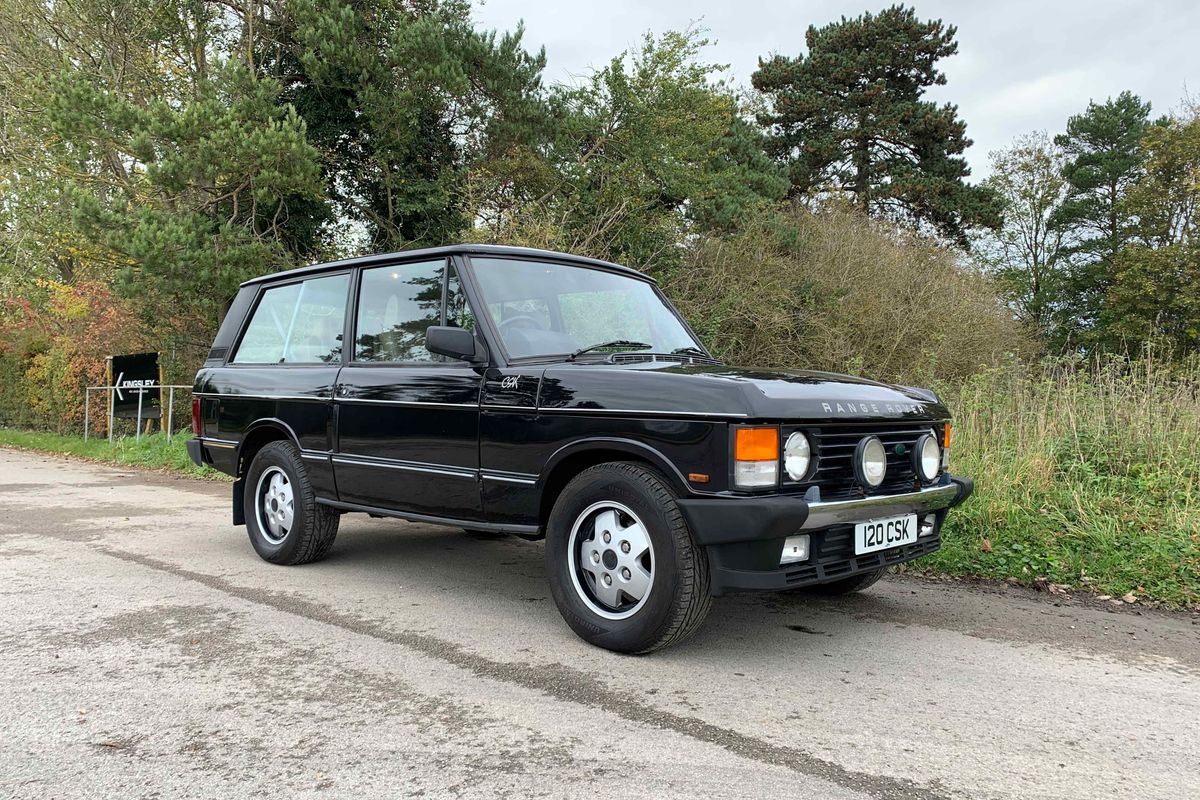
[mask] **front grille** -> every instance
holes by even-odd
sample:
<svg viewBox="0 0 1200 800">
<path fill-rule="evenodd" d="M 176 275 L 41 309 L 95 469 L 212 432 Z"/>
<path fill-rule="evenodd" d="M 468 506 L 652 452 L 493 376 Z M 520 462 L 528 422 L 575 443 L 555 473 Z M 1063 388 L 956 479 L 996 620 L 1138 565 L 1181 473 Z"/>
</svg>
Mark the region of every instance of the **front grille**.
<svg viewBox="0 0 1200 800">
<path fill-rule="evenodd" d="M 812 486 L 819 486 L 822 500 L 847 499 L 864 495 L 856 477 L 852 461 L 858 443 L 866 436 L 873 435 L 879 437 L 887 452 L 888 465 L 885 480 L 872 494 L 895 494 L 919 488 L 919 482 L 912 466 L 912 452 L 918 439 L 936 427 L 931 423 L 891 423 L 827 426 L 803 429 L 809 436 L 817 457 L 817 468 L 810 481 L 791 485 L 806 489 Z M 903 445 L 903 454 L 896 452 L 896 445 Z"/>
</svg>

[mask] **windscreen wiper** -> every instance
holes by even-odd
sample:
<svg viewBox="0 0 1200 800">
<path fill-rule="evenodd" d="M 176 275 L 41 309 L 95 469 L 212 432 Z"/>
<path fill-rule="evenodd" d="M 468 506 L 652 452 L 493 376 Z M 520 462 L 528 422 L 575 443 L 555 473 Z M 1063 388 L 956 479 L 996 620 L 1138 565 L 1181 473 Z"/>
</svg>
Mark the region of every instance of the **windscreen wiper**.
<svg viewBox="0 0 1200 800">
<path fill-rule="evenodd" d="M 676 355 L 691 355 L 707 359 L 714 360 L 712 356 L 698 347 L 690 346 L 677 348 L 671 351 L 671 354 Z"/>
<path fill-rule="evenodd" d="M 592 345 L 578 350 L 568 356 L 567 361 L 575 361 L 577 357 L 585 353 L 603 348 L 616 347 L 634 349 L 644 349 L 654 346 L 647 343 L 629 340 L 617 339 Z"/>
</svg>

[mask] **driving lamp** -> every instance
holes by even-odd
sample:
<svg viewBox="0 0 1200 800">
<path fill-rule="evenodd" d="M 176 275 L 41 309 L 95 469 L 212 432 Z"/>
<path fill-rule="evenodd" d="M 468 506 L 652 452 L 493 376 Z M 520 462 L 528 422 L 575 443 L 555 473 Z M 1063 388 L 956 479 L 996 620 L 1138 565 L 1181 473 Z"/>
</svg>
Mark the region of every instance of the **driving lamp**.
<svg viewBox="0 0 1200 800">
<path fill-rule="evenodd" d="M 734 483 L 737 488 L 763 488 L 777 485 L 779 474 L 779 429 L 774 427 L 745 427 L 735 429 L 734 456 Z"/>
<path fill-rule="evenodd" d="M 805 478 L 809 471 L 811 463 L 811 447 L 807 436 L 800 432 L 794 432 L 787 439 L 784 448 L 784 467 L 789 477 L 796 482 Z"/>
<path fill-rule="evenodd" d="M 937 477 L 941 463 L 941 454 L 935 434 L 932 431 L 921 436 L 918 440 L 913 450 L 913 469 L 923 482 L 933 481 Z"/>
<path fill-rule="evenodd" d="M 857 478 L 861 483 L 870 488 L 876 488 L 882 483 L 886 475 L 887 466 L 886 451 L 880 439 L 875 436 L 868 436 L 861 440 L 856 448 L 855 454 L 854 465 Z"/>
</svg>

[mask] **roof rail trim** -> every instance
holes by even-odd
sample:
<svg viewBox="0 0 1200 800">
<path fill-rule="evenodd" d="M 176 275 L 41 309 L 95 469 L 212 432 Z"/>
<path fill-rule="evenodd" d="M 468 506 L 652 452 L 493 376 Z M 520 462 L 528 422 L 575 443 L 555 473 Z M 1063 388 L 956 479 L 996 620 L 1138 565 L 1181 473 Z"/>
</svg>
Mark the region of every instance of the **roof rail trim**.
<svg viewBox="0 0 1200 800">
<path fill-rule="evenodd" d="M 308 265 L 256 277 L 241 283 L 242 287 L 265 282 L 354 267 L 363 267 L 436 257 L 445 257 L 457 254 L 502 257 L 523 257 L 544 259 L 588 267 L 598 267 L 656 283 L 653 278 L 635 269 L 603 260 L 553 251 L 522 247 L 480 244 L 459 244 L 376 254 Z"/>
</svg>

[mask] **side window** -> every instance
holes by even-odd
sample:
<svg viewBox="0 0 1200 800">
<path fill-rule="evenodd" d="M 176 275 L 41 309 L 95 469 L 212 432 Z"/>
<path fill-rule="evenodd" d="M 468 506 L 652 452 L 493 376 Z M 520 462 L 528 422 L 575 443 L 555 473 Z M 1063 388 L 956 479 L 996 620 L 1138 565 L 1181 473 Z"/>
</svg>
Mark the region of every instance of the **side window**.
<svg viewBox="0 0 1200 800">
<path fill-rule="evenodd" d="M 342 337 L 350 275 L 342 274 L 309 280 L 265 290 L 253 314 L 232 361 L 252 364 L 309 363 L 316 364 L 340 361 L 342 353 Z"/>
<path fill-rule="evenodd" d="M 364 362 L 431 362 L 440 360 L 425 350 L 424 343 L 427 327 L 440 324 L 445 260 L 438 260 L 368 269 L 362 272 L 355 339 L 354 360 Z"/>
</svg>

